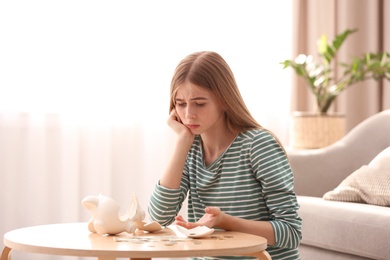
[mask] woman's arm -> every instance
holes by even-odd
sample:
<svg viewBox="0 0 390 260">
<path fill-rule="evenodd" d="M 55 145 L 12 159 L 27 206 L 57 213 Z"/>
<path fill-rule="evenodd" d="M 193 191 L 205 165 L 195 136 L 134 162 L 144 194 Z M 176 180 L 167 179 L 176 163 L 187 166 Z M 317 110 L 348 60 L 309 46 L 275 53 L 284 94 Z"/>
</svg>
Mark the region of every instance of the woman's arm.
<svg viewBox="0 0 390 260">
<path fill-rule="evenodd" d="M 166 168 L 160 180 L 159 184 L 169 189 L 179 189 L 183 171 L 187 155 L 190 149 L 195 137 L 187 127 L 180 122 L 177 115 L 175 110 L 172 110 L 168 119 L 168 125 L 176 132 L 177 136 L 174 147 L 173 152 Z"/>
<path fill-rule="evenodd" d="M 294 189 L 294 176 L 285 152 L 283 148 L 273 135 L 267 132 L 264 132 L 254 139 L 251 154 L 252 166 L 256 177 L 262 186 L 262 194 L 268 210 L 269 217 L 269 221 L 274 231 L 274 236 L 275 246 L 283 248 L 297 248 L 302 237 L 301 230 L 302 221 L 298 214 L 299 207 Z"/>
<path fill-rule="evenodd" d="M 186 222 L 182 216 L 176 217 L 176 224 L 184 227 L 189 229 L 193 228 L 197 226 L 206 226 L 210 228 L 218 228 L 226 230 L 242 232 L 256 235 L 260 235 L 267 239 L 267 243 L 270 245 L 275 245 L 275 240 L 274 231 L 272 225 L 267 221 L 262 221 L 248 220 L 230 215 L 223 212 L 217 207 L 207 207 L 205 210 L 205 214 L 197 223 Z"/>
<path fill-rule="evenodd" d="M 187 194 L 189 183 L 187 178 L 183 174 L 185 167 L 186 158 L 189 151 L 194 140 L 194 136 L 187 127 L 181 123 L 173 109 L 168 119 L 168 124 L 174 131 L 177 134 L 172 154 L 166 168 L 161 177 L 158 184 L 157 183 L 150 198 L 148 210 L 151 220 L 156 221 L 162 225 L 167 225 L 171 224 L 181 208 Z"/>
</svg>

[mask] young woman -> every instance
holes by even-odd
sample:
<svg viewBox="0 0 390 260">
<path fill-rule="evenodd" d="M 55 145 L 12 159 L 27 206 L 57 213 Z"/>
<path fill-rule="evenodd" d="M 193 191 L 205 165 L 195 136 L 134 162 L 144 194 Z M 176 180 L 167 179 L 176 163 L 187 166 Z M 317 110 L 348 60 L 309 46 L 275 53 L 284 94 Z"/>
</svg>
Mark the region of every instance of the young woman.
<svg viewBox="0 0 390 260">
<path fill-rule="evenodd" d="M 167 122 L 177 136 L 172 155 L 166 169 L 151 195 L 148 211 L 152 220 L 156 221 L 163 225 L 168 225 L 176 221 L 176 224 L 189 229 L 201 225 L 209 227 L 243 232 L 258 235 L 266 238 L 269 245 L 267 250 L 273 259 L 301 259 L 297 248 L 301 239 L 301 219 L 297 213 L 298 205 L 293 188 L 293 174 L 283 148 L 277 138 L 269 131 L 260 126 L 249 112 L 241 96 L 232 72 L 225 60 L 216 52 L 197 52 L 189 55 L 180 62 L 175 70 L 171 85 L 170 114 Z M 178 213 L 188 194 L 188 222 Z"/>
</svg>

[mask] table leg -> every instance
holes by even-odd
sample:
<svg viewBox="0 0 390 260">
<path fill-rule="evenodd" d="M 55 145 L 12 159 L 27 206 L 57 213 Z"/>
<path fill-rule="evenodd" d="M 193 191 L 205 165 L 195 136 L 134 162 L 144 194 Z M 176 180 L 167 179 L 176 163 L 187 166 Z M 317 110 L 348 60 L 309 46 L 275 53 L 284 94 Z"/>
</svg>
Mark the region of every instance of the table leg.
<svg viewBox="0 0 390 260">
<path fill-rule="evenodd" d="M 9 260 L 10 258 L 10 252 L 13 250 L 10 248 L 5 246 L 2 252 L 1 259 L 2 260 Z"/>
<path fill-rule="evenodd" d="M 257 253 L 248 254 L 249 256 L 253 256 L 258 258 L 260 260 L 272 260 L 271 257 L 268 252 L 264 250 L 265 251 L 255 252 Z"/>
</svg>

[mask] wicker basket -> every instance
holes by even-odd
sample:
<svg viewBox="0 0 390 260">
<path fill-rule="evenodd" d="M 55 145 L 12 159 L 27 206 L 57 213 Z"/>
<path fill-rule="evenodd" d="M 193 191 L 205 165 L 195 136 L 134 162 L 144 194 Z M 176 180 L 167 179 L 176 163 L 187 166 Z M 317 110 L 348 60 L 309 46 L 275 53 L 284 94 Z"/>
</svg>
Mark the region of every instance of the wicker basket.
<svg viewBox="0 0 390 260">
<path fill-rule="evenodd" d="M 345 115 L 337 114 L 323 115 L 301 112 L 294 112 L 291 117 L 290 128 L 290 146 L 294 148 L 303 149 L 313 149 L 325 147 L 335 142 L 345 135 Z"/>
</svg>

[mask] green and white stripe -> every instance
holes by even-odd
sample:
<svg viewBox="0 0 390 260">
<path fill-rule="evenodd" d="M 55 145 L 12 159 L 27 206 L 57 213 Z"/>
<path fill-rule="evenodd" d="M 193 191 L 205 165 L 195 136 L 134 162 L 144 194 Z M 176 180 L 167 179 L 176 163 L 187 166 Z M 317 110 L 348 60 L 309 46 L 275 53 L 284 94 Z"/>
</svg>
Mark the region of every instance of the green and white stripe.
<svg viewBox="0 0 390 260">
<path fill-rule="evenodd" d="M 197 136 L 191 149 L 188 154 L 180 189 L 176 190 L 167 189 L 157 184 L 151 197 L 148 210 L 152 220 L 157 221 L 164 226 L 172 223 L 188 193 L 188 217 L 190 222 L 197 222 L 204 214 L 204 208 L 208 206 L 216 206 L 228 214 L 250 220 L 261 220 L 270 221 L 274 228 L 276 239 L 276 245 L 267 249 L 273 259 L 300 259 L 297 248 L 301 239 L 301 220 L 297 213 L 298 205 L 293 188 L 293 174 L 284 151 L 276 140 L 267 130 L 251 130 L 239 134 L 229 148 L 212 164 L 206 167 L 203 158 L 201 139 Z"/>
</svg>

